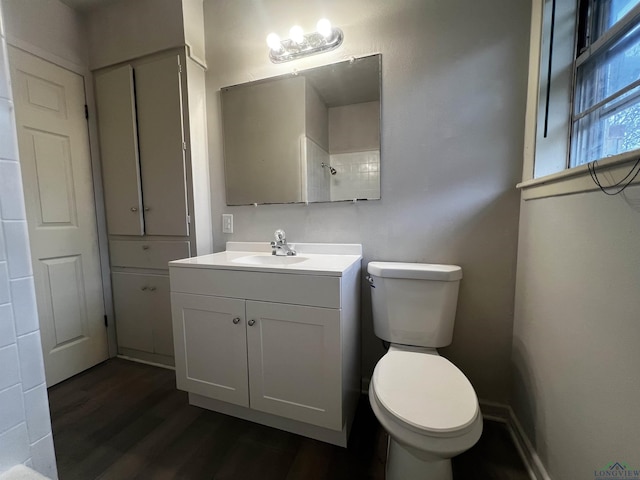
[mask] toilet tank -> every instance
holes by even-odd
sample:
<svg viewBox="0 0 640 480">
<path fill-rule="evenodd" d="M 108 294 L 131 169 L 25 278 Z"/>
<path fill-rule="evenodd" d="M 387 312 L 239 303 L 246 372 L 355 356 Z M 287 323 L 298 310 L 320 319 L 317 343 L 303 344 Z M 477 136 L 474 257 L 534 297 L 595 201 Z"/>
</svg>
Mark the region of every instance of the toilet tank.
<svg viewBox="0 0 640 480">
<path fill-rule="evenodd" d="M 459 266 L 434 264 L 383 262 L 369 262 L 368 267 L 369 281 L 371 285 L 372 307 L 374 330 L 377 337 L 392 343 L 424 347 L 439 348 L 451 344 L 456 311 L 459 285 L 462 275 L 462 270 Z"/>
</svg>

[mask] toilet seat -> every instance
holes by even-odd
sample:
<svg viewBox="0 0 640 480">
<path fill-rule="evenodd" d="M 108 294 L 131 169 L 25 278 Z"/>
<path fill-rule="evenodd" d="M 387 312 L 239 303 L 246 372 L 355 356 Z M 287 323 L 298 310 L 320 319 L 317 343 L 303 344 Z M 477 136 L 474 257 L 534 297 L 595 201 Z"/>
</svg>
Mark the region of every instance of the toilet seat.
<svg viewBox="0 0 640 480">
<path fill-rule="evenodd" d="M 461 435 L 472 429 L 479 414 L 479 407 L 475 392 L 471 384 L 464 374 L 448 360 L 440 356 L 420 352 L 391 350 L 376 365 L 372 379 L 373 391 L 381 407 L 396 419 L 410 429 L 426 435 L 447 437 Z"/>
</svg>

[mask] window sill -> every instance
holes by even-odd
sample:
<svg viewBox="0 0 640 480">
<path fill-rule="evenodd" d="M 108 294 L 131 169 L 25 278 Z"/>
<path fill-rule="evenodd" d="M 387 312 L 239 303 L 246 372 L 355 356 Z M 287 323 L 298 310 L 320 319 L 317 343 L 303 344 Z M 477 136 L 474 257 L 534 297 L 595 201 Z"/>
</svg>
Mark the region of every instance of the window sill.
<svg viewBox="0 0 640 480">
<path fill-rule="evenodd" d="M 593 182 L 586 164 L 553 174 L 521 182 L 515 186 L 522 191 L 522 200 L 528 200 L 575 194 L 598 190 L 600 188 Z M 598 161 L 597 168 L 598 177 L 604 186 L 615 184 L 627 174 L 640 155 L 638 149 Z M 640 174 L 632 181 L 632 185 L 640 184 Z"/>
</svg>

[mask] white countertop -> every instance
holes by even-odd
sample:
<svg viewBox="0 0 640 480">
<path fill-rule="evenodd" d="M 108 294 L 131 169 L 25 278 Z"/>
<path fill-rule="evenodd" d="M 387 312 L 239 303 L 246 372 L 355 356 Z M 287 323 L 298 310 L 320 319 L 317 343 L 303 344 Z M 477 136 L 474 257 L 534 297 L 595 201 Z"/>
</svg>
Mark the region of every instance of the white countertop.
<svg viewBox="0 0 640 480">
<path fill-rule="evenodd" d="M 226 251 L 168 262 L 170 267 L 199 268 L 295 274 L 306 274 L 336 276 L 341 276 L 362 258 L 362 246 L 358 244 L 329 244 L 291 243 L 290 246 L 296 250 L 297 256 L 288 258 L 305 259 L 299 263 L 272 265 L 274 264 L 254 264 L 238 263 L 237 260 L 243 257 L 254 257 L 258 256 L 271 257 L 271 248 L 268 242 L 228 242 Z M 285 256 L 283 263 L 287 261 Z"/>
</svg>

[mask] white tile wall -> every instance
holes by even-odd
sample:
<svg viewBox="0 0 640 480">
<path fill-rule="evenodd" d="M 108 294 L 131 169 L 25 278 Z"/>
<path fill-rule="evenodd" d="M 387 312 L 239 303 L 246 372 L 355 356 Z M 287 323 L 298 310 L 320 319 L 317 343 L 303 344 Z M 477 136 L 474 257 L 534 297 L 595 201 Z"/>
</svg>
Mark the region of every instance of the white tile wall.
<svg viewBox="0 0 640 480">
<path fill-rule="evenodd" d="M 45 384 L 43 383 L 28 391 L 24 392 L 24 406 L 26 414 L 26 420 L 28 429 L 29 439 L 32 444 L 38 441 L 51 433 L 51 426 L 49 412 L 48 396 Z"/>
<path fill-rule="evenodd" d="M 361 152 L 334 154 L 330 155 L 330 163 L 337 171 L 336 175 L 331 177 L 331 200 L 376 199 L 380 199 L 380 156 L 379 151 L 367 151 Z"/>
<path fill-rule="evenodd" d="M 25 463 L 27 465 L 50 478 L 57 478 L 57 471 L 55 457 L 52 453 L 54 449 L 53 439 L 51 434 L 49 434 L 30 446 L 30 450 L 32 465 Z"/>
<path fill-rule="evenodd" d="M 36 332 L 39 329 L 38 316 L 36 304 L 35 289 L 33 281 L 33 277 L 29 276 L 10 280 L 13 305 L 14 316 L 22 320 L 16 326 L 16 333 L 18 336 L 25 335 L 32 332 Z"/>
<path fill-rule="evenodd" d="M 41 343 L 39 330 L 30 334 L 22 336 L 18 336 L 18 345 L 20 361 L 20 366 L 21 378 L 24 391 L 34 388 L 45 382 L 44 370 L 41 349 Z"/>
<path fill-rule="evenodd" d="M 16 343 L 16 338 L 13 315 L 13 312 L 10 304 L 6 303 L 4 305 L 0 305 L 0 348 Z M 0 405 L 2 405 L 1 401 Z"/>
<path fill-rule="evenodd" d="M 30 445 L 28 439 L 27 424 L 23 422 L 18 425 L 8 430 L 0 435 L 0 472 L 7 470 L 17 464 L 26 462 L 30 457 Z"/>
<path fill-rule="evenodd" d="M 23 202 L 13 202 L 8 199 L 13 198 L 23 197 L 20 169 L 19 164 L 14 161 L 10 161 L 0 160 L 0 201 L 2 209 L 2 218 L 8 220 L 17 220 L 25 218 L 24 206 Z"/>
<path fill-rule="evenodd" d="M 0 391 L 11 387 L 19 383 L 20 383 L 20 366 L 19 362 L 18 349 L 16 344 L 13 344 L 6 347 L 0 348 L 0 364 L 1 368 L 0 383 Z"/>
<path fill-rule="evenodd" d="M 8 303 L 11 301 L 10 290 L 10 283 L 8 270 L 8 266 L 6 262 L 0 262 L 0 304 Z"/>
<path fill-rule="evenodd" d="M 22 220 L 5 220 L 3 216 L 3 222 L 4 238 L 7 258 L 10 258 L 9 267 L 10 277 L 16 279 L 32 275 L 30 254 L 27 225 L 26 221 Z"/>
<path fill-rule="evenodd" d="M 13 160 L 17 160 L 17 152 L 15 132 L 15 127 L 13 109 L 13 105 L 11 101 L 5 98 L 0 98 L 0 159 Z"/>
<path fill-rule="evenodd" d="M 2 30 L 2 13 L 0 10 L 0 473 L 17 464 L 23 463 L 51 478 L 57 478 L 57 474 L 51 428 L 33 280 L 16 137 L 13 106 L 9 81 L 5 39 Z"/>
<path fill-rule="evenodd" d="M 0 411 L 0 431 L 5 432 L 25 422 L 25 409 L 22 400 L 23 391 L 22 390 L 21 385 L 17 384 L 0 392 L 0 404 L 3 408 Z"/>
</svg>

